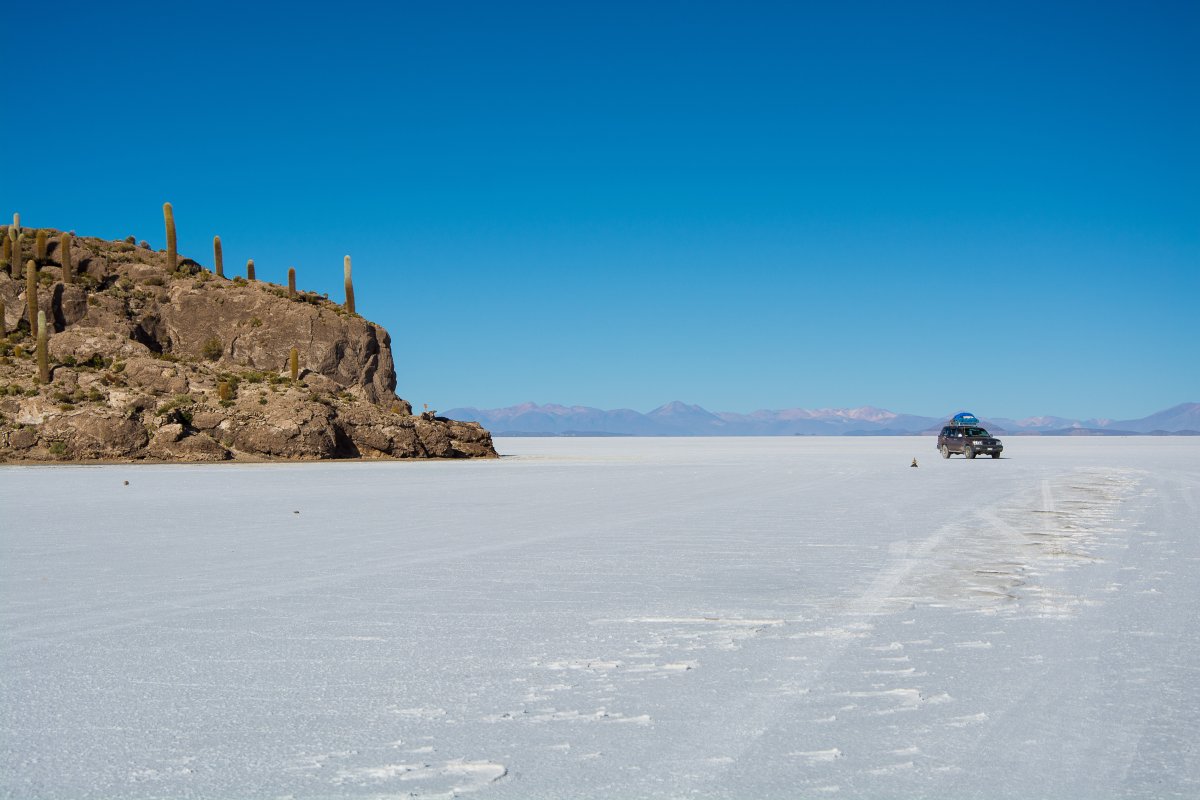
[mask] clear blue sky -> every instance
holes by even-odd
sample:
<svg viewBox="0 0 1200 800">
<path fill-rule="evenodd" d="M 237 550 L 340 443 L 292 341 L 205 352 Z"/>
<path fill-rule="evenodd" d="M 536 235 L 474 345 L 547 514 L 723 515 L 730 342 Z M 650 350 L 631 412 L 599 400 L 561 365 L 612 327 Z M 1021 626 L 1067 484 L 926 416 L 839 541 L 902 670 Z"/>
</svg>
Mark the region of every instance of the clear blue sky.
<svg viewBox="0 0 1200 800">
<path fill-rule="evenodd" d="M 0 119 L 0 212 L 20 211 L 26 225 L 72 228 L 82 235 L 137 236 L 162 247 L 161 202 L 175 205 L 181 251 L 209 265 L 212 235 L 221 234 L 229 266 L 255 258 L 260 277 L 281 282 L 294 264 L 302 286 L 340 298 L 341 255 L 354 257 L 358 310 L 393 334 L 401 395 L 420 405 L 494 407 L 529 400 L 645 410 L 677 398 L 715 410 L 870 405 L 929 415 L 964 407 L 985 415 L 1140 416 L 1200 396 L 1200 3 L 606 3 L 281 4 L 179 3 L 65 4 L 51 16 L 29 2 L 7 10 L 1 51 L 7 98 Z"/>
</svg>

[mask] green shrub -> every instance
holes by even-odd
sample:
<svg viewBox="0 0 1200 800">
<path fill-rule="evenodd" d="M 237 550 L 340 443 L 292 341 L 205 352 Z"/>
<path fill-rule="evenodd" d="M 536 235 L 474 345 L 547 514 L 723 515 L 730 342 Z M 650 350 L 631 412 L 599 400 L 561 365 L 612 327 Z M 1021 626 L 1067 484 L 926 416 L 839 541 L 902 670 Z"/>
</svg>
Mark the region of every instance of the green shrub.
<svg viewBox="0 0 1200 800">
<path fill-rule="evenodd" d="M 223 353 L 223 344 L 221 340 L 215 336 L 205 341 L 201 348 L 201 354 L 206 360 L 215 361 L 220 359 Z"/>
</svg>

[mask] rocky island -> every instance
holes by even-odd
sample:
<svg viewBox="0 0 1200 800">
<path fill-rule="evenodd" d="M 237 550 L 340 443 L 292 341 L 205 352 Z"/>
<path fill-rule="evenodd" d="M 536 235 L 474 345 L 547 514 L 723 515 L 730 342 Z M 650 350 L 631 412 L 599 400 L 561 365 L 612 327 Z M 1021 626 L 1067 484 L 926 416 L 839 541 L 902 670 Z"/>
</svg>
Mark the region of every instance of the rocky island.
<svg viewBox="0 0 1200 800">
<path fill-rule="evenodd" d="M 0 227 L 4 250 L 0 265 L 0 461 L 197 461 L 365 458 L 453 458 L 497 456 L 489 433 L 478 424 L 450 420 L 430 412 L 414 415 L 410 403 L 398 397 L 390 337 L 385 329 L 355 314 L 348 256 L 345 264 L 347 295 L 344 305 L 296 288 L 293 269 L 286 287 L 256 280 L 252 261 L 245 277 L 226 277 L 216 237 L 212 270 L 175 253 L 174 219 L 169 205 L 165 207 L 168 248 L 156 252 L 145 243 L 79 237 L 53 229 L 22 230 L 18 223 Z"/>
</svg>

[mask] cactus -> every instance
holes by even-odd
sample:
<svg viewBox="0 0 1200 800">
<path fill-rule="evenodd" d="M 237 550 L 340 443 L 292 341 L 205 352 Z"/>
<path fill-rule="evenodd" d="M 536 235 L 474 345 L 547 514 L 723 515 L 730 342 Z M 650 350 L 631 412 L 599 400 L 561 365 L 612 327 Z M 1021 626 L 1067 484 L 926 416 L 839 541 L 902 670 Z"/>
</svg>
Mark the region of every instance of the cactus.
<svg viewBox="0 0 1200 800">
<path fill-rule="evenodd" d="M 256 281 L 255 272 L 255 267 L 253 259 L 249 259 L 247 262 L 246 272 L 247 270 L 247 280 L 252 281 Z"/>
<path fill-rule="evenodd" d="M 60 260 L 62 271 L 62 279 L 65 284 L 73 283 L 74 279 L 74 272 L 71 254 L 72 234 L 68 232 L 63 234 L 60 239 Z"/>
<path fill-rule="evenodd" d="M 20 245 L 22 234 L 20 222 L 20 213 L 13 213 L 13 222 L 9 228 L 8 235 L 12 242 L 10 255 L 11 273 L 15 280 L 18 276 L 19 271 L 23 262 L 20 251 Z"/>
<path fill-rule="evenodd" d="M 35 261 L 31 259 L 26 263 L 26 286 L 28 317 L 30 324 L 30 330 L 31 334 L 36 334 L 36 322 L 38 313 L 38 296 L 37 269 Z"/>
<path fill-rule="evenodd" d="M 288 273 L 288 291 L 290 299 L 296 297 L 296 272 L 295 268 L 289 268 Z"/>
<path fill-rule="evenodd" d="M 38 229 L 35 236 L 35 259 L 40 263 L 45 263 L 47 259 L 47 234 L 45 229 Z"/>
<path fill-rule="evenodd" d="M 174 273 L 177 269 L 176 232 L 172 206 L 169 202 L 163 205 L 164 220 L 166 229 L 167 249 L 167 270 Z"/>
<path fill-rule="evenodd" d="M 355 304 L 351 268 L 351 257 L 347 254 L 344 258 L 344 276 L 345 298 L 345 307 L 350 313 L 355 313 Z"/>
<path fill-rule="evenodd" d="M 220 237 L 214 236 L 213 244 L 214 252 L 214 264 L 215 274 L 219 277 L 224 277 L 223 266 L 223 252 Z"/>
<path fill-rule="evenodd" d="M 20 276 L 21 266 L 24 263 L 22 255 L 22 246 L 23 236 L 16 227 L 10 227 L 9 231 L 10 245 L 10 256 L 11 274 L 14 280 L 18 280 Z"/>
<path fill-rule="evenodd" d="M 224 404 L 232 401 L 232 389 L 230 383 L 227 381 L 220 381 L 217 388 L 219 401 Z"/>
<path fill-rule="evenodd" d="M 7 336 L 5 311 L 5 305 L 2 299 L 0 299 L 0 337 Z"/>
<path fill-rule="evenodd" d="M 44 385 L 50 383 L 50 375 L 48 359 L 48 337 L 45 311 L 39 311 L 37 315 L 37 330 L 36 353 L 40 383 Z"/>
<path fill-rule="evenodd" d="M 7 235 L 0 237 L 4 240 L 0 244 L 0 268 L 7 269 L 11 272 L 14 271 L 11 267 L 12 261 L 12 239 Z"/>
<path fill-rule="evenodd" d="M 294 382 L 298 380 L 299 374 L 299 367 L 298 350 L 294 346 L 290 351 L 289 358 L 289 364 L 291 379 Z"/>
</svg>

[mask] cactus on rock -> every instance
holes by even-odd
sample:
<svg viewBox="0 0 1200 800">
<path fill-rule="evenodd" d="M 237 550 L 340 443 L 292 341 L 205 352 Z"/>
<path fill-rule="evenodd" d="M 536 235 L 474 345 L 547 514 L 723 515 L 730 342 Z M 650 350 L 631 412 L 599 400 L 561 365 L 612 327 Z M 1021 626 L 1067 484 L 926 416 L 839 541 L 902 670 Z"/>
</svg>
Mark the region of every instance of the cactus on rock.
<svg viewBox="0 0 1200 800">
<path fill-rule="evenodd" d="M 347 254 L 344 258 L 344 277 L 345 299 L 345 308 L 352 313 L 355 313 L 355 302 L 352 282 L 351 263 L 351 257 Z"/>
<path fill-rule="evenodd" d="M 23 234 L 21 234 L 17 228 L 14 227 L 9 229 L 9 236 L 11 243 L 11 252 L 10 257 L 11 273 L 15 281 L 19 279 L 24 261 L 22 251 Z"/>
<path fill-rule="evenodd" d="M 288 269 L 288 289 L 289 297 L 294 298 L 296 295 L 296 271 L 294 267 Z"/>
<path fill-rule="evenodd" d="M 11 273 L 16 271 L 12 268 L 12 240 L 10 236 L 6 235 L 1 237 L 3 241 L 0 244 L 0 269 L 8 269 Z"/>
<path fill-rule="evenodd" d="M 60 236 L 60 256 L 59 258 L 62 270 L 62 279 L 65 284 L 73 283 L 74 277 L 74 271 L 71 254 L 72 234 L 68 232 Z"/>
<path fill-rule="evenodd" d="M 31 259 L 26 263 L 26 288 L 28 317 L 30 325 L 30 333 L 36 335 L 36 323 L 38 312 L 38 296 L 37 269 L 35 261 Z"/>
<path fill-rule="evenodd" d="M 40 310 L 37 315 L 37 326 L 36 355 L 38 367 L 39 382 L 44 385 L 50 383 L 50 375 L 48 359 L 48 336 L 45 312 Z"/>
<path fill-rule="evenodd" d="M 246 272 L 247 270 L 247 280 L 252 281 L 256 281 L 255 272 L 255 265 L 253 259 L 249 259 L 247 262 Z"/>
<path fill-rule="evenodd" d="M 219 277 L 224 277 L 223 266 L 223 253 L 221 241 L 219 236 L 214 236 L 213 244 L 214 252 L 214 266 L 215 274 Z"/>
<path fill-rule="evenodd" d="M 5 305 L 2 299 L 0 299 L 0 337 L 7 336 L 5 311 Z"/>
<path fill-rule="evenodd" d="M 172 206 L 169 202 L 163 204 L 163 211 L 166 231 L 167 251 L 167 270 L 174 273 L 177 269 L 176 232 Z"/>
<path fill-rule="evenodd" d="M 44 264 L 47 259 L 47 252 L 48 246 L 47 237 L 47 233 L 45 229 L 38 229 L 35 236 L 35 258 L 40 264 Z"/>
</svg>

